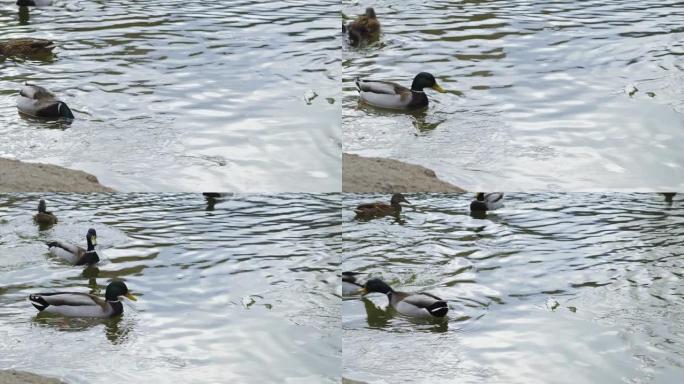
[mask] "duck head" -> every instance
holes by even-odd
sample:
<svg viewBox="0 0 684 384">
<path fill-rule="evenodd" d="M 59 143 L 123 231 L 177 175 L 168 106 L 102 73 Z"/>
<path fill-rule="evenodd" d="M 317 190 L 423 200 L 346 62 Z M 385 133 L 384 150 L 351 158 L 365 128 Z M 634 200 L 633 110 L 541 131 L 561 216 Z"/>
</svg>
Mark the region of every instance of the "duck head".
<svg viewBox="0 0 684 384">
<path fill-rule="evenodd" d="M 424 88 L 430 88 L 436 91 L 441 93 L 445 93 L 446 91 L 438 85 L 435 78 L 432 74 L 426 72 L 422 72 L 415 76 L 411 88 L 412 91 L 423 91 Z"/>
<path fill-rule="evenodd" d="M 88 246 L 87 250 L 90 251 L 94 250 L 95 245 L 97 245 L 97 239 L 96 230 L 92 228 L 90 228 L 87 233 L 86 237 Z"/>
<path fill-rule="evenodd" d="M 389 294 L 393 292 L 393 289 L 387 284 L 379 278 L 374 278 L 367 281 L 364 286 L 361 290 L 361 294 L 364 295 L 375 292 L 378 293 Z"/>
<path fill-rule="evenodd" d="M 73 120 L 74 116 L 72 112 L 66 103 L 60 101 L 58 102 L 57 103 L 57 114 L 60 116 L 64 118 Z"/>
<path fill-rule="evenodd" d="M 46 213 L 46 204 L 45 200 L 41 199 L 39 201 L 38 212 L 41 213 Z"/>
<path fill-rule="evenodd" d="M 365 11 L 365 16 L 371 19 L 375 19 L 376 18 L 376 14 L 373 8 L 371 7 L 367 7 Z"/>
<path fill-rule="evenodd" d="M 401 193 L 396 193 L 392 195 L 391 200 L 391 205 L 394 206 L 400 206 L 400 203 L 404 202 L 410 205 L 410 204 Z"/>
<path fill-rule="evenodd" d="M 130 293 L 125 283 L 121 281 L 113 281 L 107 286 L 106 290 L 105 299 L 108 301 L 119 301 L 119 298 L 123 296 L 133 301 L 137 301 L 137 298 Z"/>
</svg>

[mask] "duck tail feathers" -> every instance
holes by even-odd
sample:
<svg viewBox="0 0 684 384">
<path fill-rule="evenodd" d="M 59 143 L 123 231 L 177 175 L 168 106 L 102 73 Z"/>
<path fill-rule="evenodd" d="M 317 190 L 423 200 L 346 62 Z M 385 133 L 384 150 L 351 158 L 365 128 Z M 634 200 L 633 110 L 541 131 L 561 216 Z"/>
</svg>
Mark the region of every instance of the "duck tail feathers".
<svg viewBox="0 0 684 384">
<path fill-rule="evenodd" d="M 39 295 L 35 294 L 31 294 L 30 296 L 29 294 L 29 301 L 30 299 L 32 305 L 39 311 L 43 311 L 44 310 L 50 305 L 44 298 Z"/>
<path fill-rule="evenodd" d="M 447 302 L 443 301 L 438 301 L 428 307 L 427 308 L 428 312 L 433 316 L 438 317 L 443 317 L 447 314 L 448 310 Z"/>
</svg>

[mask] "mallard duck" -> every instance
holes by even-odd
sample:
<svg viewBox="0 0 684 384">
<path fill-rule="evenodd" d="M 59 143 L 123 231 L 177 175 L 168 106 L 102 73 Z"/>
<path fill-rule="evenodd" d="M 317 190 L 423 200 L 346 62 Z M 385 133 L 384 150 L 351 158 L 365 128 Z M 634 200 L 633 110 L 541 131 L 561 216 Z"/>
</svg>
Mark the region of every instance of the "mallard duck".
<svg viewBox="0 0 684 384">
<path fill-rule="evenodd" d="M 17 0 L 16 5 L 21 6 L 47 6 L 52 5 L 52 0 Z"/>
<path fill-rule="evenodd" d="M 662 192 L 661 194 L 665 197 L 665 201 L 668 202 L 673 202 L 673 199 L 676 194 L 675 192 Z"/>
<path fill-rule="evenodd" d="M 376 107 L 403 110 L 409 110 L 423 108 L 428 105 L 428 99 L 423 88 L 431 88 L 441 93 L 447 92 L 438 85 L 433 75 L 425 72 L 420 72 L 414 79 L 410 89 L 395 83 L 386 81 L 359 79 L 357 78 L 355 82 L 360 95 L 361 100 L 368 104 Z"/>
<path fill-rule="evenodd" d="M 85 317 L 108 318 L 123 314 L 123 306 L 120 301 L 120 297 L 125 297 L 136 302 L 137 299 L 130 293 L 126 284 L 120 281 L 113 281 L 107 286 L 104 300 L 97 296 L 90 294 L 74 292 L 41 293 L 29 295 L 29 299 L 32 305 L 42 313 L 47 313 L 56 314 L 69 317 Z"/>
<path fill-rule="evenodd" d="M 61 258 L 73 265 L 79 266 L 82 265 L 92 265 L 97 263 L 100 259 L 95 249 L 95 245 L 97 244 L 97 237 L 95 229 L 90 228 L 86 235 L 87 249 L 62 241 L 54 241 L 47 243 L 51 255 Z"/>
<path fill-rule="evenodd" d="M 486 193 L 480 192 L 476 194 L 476 199 L 471 202 L 470 206 L 470 210 L 473 211 L 482 212 L 494 210 L 503 207 L 503 203 L 504 193 L 500 192 Z"/>
<path fill-rule="evenodd" d="M 21 89 L 19 95 L 17 102 L 17 107 L 20 112 L 31 116 L 49 118 L 61 118 L 74 119 L 74 115 L 68 106 L 57 98 L 53 93 L 42 87 L 26 83 Z"/>
<path fill-rule="evenodd" d="M 42 199 L 39 201 L 38 212 L 33 218 L 36 223 L 43 225 L 53 225 L 57 223 L 57 217 L 53 213 L 46 210 L 46 201 Z"/>
<path fill-rule="evenodd" d="M 447 315 L 448 309 L 446 301 L 428 293 L 410 293 L 395 291 L 381 279 L 374 278 L 367 281 L 362 289 L 362 294 L 365 295 L 373 292 L 382 293 L 388 296 L 390 305 L 399 313 L 406 316 L 422 318 L 441 318 Z"/>
<path fill-rule="evenodd" d="M 4 40 L 0 41 L 0 56 L 26 56 L 42 54 L 49 54 L 56 47 L 52 41 L 44 39 L 26 38 L 18 38 L 14 39 Z"/>
<path fill-rule="evenodd" d="M 343 31 L 348 33 L 350 44 L 354 45 L 358 45 L 365 41 L 368 42 L 376 41 L 379 37 L 380 33 L 380 24 L 372 7 L 366 9 L 364 14 L 359 16 L 353 21 L 345 26 L 343 23 Z"/>
<path fill-rule="evenodd" d="M 405 203 L 410 204 L 401 193 L 394 193 L 391 198 L 390 204 L 380 202 L 360 204 L 355 210 L 356 216 L 363 218 L 378 217 L 390 215 L 398 215 L 401 211 L 402 208 L 400 203 L 404 202 Z"/>
<path fill-rule="evenodd" d="M 363 288 L 363 284 L 359 283 L 355 277 L 360 273 L 344 271 L 346 272 L 342 272 L 342 292 L 343 296 L 347 296 L 359 294 Z"/>
</svg>

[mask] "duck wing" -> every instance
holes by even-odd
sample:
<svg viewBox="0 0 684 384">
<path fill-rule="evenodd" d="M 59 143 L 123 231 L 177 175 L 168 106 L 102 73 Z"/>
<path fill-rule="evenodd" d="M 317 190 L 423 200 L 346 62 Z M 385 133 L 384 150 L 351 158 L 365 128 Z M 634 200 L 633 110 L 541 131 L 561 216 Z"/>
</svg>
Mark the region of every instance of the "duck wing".
<svg viewBox="0 0 684 384">
<path fill-rule="evenodd" d="M 67 261 L 72 264 L 76 264 L 83 254 L 86 252 L 84 248 L 65 242 L 61 241 L 53 241 L 46 244 L 49 246 L 49 252 L 54 256 L 61 258 Z"/>
<path fill-rule="evenodd" d="M 43 101 L 47 101 L 51 102 L 57 100 L 56 96 L 48 90 L 42 87 L 36 85 L 32 85 L 27 83 L 20 90 L 20 94 L 21 96 L 29 99 Z"/>
<path fill-rule="evenodd" d="M 381 94 L 396 95 L 400 95 L 408 93 L 410 94 L 410 89 L 393 82 L 376 80 L 359 79 L 357 78 L 355 82 L 359 92 L 367 92 Z"/>
<path fill-rule="evenodd" d="M 111 315 L 113 310 L 109 304 L 101 298 L 90 294 L 74 292 L 56 292 L 54 293 L 44 293 L 30 294 L 29 300 L 33 306 L 41 312 L 57 314 L 73 317 L 107 317 Z"/>
<path fill-rule="evenodd" d="M 401 313 L 407 315 L 417 317 L 426 317 L 430 316 L 435 317 L 442 317 L 446 315 L 448 311 L 448 307 L 446 302 L 440 298 L 431 294 L 425 292 L 412 294 L 400 292 L 394 292 L 392 295 L 393 306 Z"/>
<path fill-rule="evenodd" d="M 366 80 L 357 79 L 356 84 L 362 100 L 368 104 L 377 107 L 391 109 L 405 109 L 409 108 L 413 99 L 413 94 L 411 90 L 396 83 L 384 81 Z"/>
</svg>

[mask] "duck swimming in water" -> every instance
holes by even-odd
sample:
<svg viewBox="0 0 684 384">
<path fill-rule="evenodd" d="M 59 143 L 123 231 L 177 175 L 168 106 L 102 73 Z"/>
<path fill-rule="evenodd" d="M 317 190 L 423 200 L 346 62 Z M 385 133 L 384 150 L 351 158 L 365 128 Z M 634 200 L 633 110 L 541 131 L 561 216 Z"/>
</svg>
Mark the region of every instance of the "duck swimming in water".
<svg viewBox="0 0 684 384">
<path fill-rule="evenodd" d="M 26 83 L 20 90 L 17 102 L 17 107 L 20 112 L 24 114 L 36 117 L 49 118 L 57 119 L 62 118 L 73 120 L 74 116 L 67 104 L 58 99 L 53 93 L 42 87 Z"/>
<path fill-rule="evenodd" d="M 476 198 L 471 202 L 470 206 L 470 210 L 474 212 L 484 212 L 494 210 L 503 207 L 503 201 L 504 193 L 500 192 L 486 193 L 480 192 L 476 194 Z"/>
<path fill-rule="evenodd" d="M 92 265 L 98 263 L 100 259 L 95 249 L 95 245 L 97 244 L 97 238 L 96 229 L 90 228 L 86 234 L 87 250 L 81 247 L 73 244 L 62 241 L 54 241 L 47 243 L 51 255 L 58 257 L 66 261 L 72 265 L 78 266 L 85 265 Z"/>
<path fill-rule="evenodd" d="M 57 217 L 53 213 L 46 210 L 46 203 L 44 199 L 39 199 L 38 213 L 35 214 L 33 218 L 36 223 L 42 225 L 53 225 L 57 223 Z"/>
<path fill-rule="evenodd" d="M 60 315 L 68 317 L 84 317 L 107 318 L 113 317 L 123 313 L 123 306 L 120 300 L 121 297 L 125 297 L 136 302 L 137 299 L 130 293 L 126 284 L 120 281 L 113 281 L 107 286 L 104 300 L 100 297 L 90 294 L 75 292 L 38 293 L 29 295 L 29 300 L 34 307 L 41 313 L 47 313 Z"/>
<path fill-rule="evenodd" d="M 387 295 L 391 307 L 401 314 L 406 316 L 420 318 L 442 318 L 446 316 L 448 312 L 448 307 L 446 302 L 438 297 L 428 293 L 423 292 L 419 293 L 409 293 L 396 291 L 379 278 L 374 278 L 367 281 L 362 290 L 363 295 L 374 292 L 381 293 Z"/>
<path fill-rule="evenodd" d="M 394 193 L 391 198 L 390 204 L 379 202 L 361 204 L 356 207 L 355 211 L 357 218 L 369 218 L 386 216 L 391 215 L 397 216 L 402 211 L 401 202 L 410 204 L 401 193 Z"/>
<path fill-rule="evenodd" d="M 438 85 L 435 78 L 432 74 L 425 72 L 421 72 L 415 76 L 410 89 L 393 82 L 377 80 L 357 79 L 355 81 L 361 100 L 370 105 L 381 108 L 400 110 L 413 110 L 427 107 L 429 102 L 424 90 L 425 88 L 429 88 L 441 93 L 447 92 L 442 87 Z"/>
<path fill-rule="evenodd" d="M 33 38 L 17 38 L 0 41 L 0 56 L 31 56 L 45 54 L 50 54 L 55 47 L 54 43 L 50 40 Z"/>
<path fill-rule="evenodd" d="M 343 23 L 343 32 L 348 33 L 350 44 L 356 46 L 360 45 L 363 43 L 373 42 L 379 39 L 380 31 L 380 23 L 373 8 L 369 6 L 366 10 L 364 14 L 359 16 L 353 21 L 345 26 Z"/>
</svg>

